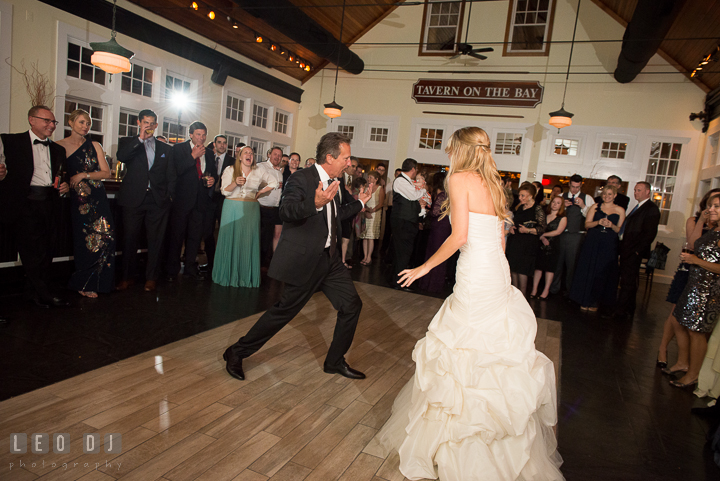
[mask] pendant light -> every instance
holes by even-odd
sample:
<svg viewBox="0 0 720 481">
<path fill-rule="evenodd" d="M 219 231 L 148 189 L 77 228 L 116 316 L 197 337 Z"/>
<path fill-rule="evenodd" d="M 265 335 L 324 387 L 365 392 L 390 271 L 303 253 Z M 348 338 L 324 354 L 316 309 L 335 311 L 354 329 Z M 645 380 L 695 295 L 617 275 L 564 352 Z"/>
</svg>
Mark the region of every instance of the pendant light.
<svg viewBox="0 0 720 481">
<path fill-rule="evenodd" d="M 570 68 L 574 46 L 574 42 L 576 35 L 577 26 L 579 15 L 579 11 L 581 0 L 578 0 L 578 4 L 577 9 L 574 29 L 571 43 L 571 47 L 568 64 L 564 89 L 562 105 L 559 110 L 549 113 L 550 117 L 549 124 L 558 128 L 558 133 L 561 128 L 570 126 L 572 123 L 572 118 L 574 115 L 564 109 L 565 98 L 566 94 Z"/>
<path fill-rule="evenodd" d="M 333 100 L 332 102 L 324 105 L 325 108 L 323 112 L 325 115 L 332 119 L 336 118 L 341 116 L 341 111 L 343 107 L 336 103 L 335 99 L 336 95 L 338 77 L 340 58 L 341 50 L 338 46 L 338 59 L 336 63 L 336 71 L 334 91 Z M 343 7 L 342 12 L 340 33 L 339 42 L 342 43 L 342 36 L 344 20 L 345 0 L 343 0 Z"/>
<path fill-rule="evenodd" d="M 133 52 L 119 45 L 115 39 L 116 35 L 115 27 L 116 9 L 116 0 L 113 0 L 113 9 L 111 39 L 106 42 L 91 42 L 90 46 L 94 52 L 91 58 L 91 63 L 109 74 L 114 74 L 124 72 L 130 72 L 131 68 L 130 58 L 134 56 Z"/>
</svg>

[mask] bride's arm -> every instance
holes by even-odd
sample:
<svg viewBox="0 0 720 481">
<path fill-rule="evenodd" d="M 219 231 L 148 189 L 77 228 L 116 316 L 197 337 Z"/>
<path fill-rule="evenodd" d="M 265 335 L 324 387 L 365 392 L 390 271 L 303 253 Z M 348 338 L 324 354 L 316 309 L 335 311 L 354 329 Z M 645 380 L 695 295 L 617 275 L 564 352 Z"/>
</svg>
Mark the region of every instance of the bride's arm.
<svg viewBox="0 0 720 481">
<path fill-rule="evenodd" d="M 422 265 L 414 269 L 407 269 L 401 272 L 398 282 L 405 288 L 417 279 L 427 274 L 435 267 L 445 261 L 455 253 L 460 247 L 466 243 L 469 223 L 469 206 L 468 202 L 469 186 L 465 179 L 471 174 L 462 173 L 451 175 L 448 181 L 448 192 L 452 209 L 452 230 L 450 235 L 435 253 Z"/>
</svg>

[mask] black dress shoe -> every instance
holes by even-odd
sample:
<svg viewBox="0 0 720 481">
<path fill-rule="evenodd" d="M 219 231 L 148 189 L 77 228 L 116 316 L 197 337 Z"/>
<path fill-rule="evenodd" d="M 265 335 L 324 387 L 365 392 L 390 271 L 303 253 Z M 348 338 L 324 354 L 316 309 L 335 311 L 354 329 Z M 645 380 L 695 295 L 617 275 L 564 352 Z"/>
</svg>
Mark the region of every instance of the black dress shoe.
<svg viewBox="0 0 720 481">
<path fill-rule="evenodd" d="M 43 309 L 49 309 L 51 306 L 50 302 L 36 298 L 31 298 L 27 300 L 32 303 L 37 307 Z"/>
<path fill-rule="evenodd" d="M 203 264 L 198 266 L 199 271 L 204 272 L 212 271 L 212 266 L 211 266 L 208 264 Z"/>
<path fill-rule="evenodd" d="M 49 301 L 52 306 L 57 307 L 67 307 L 71 304 L 65 299 L 60 297 L 54 297 L 49 300 Z"/>
<path fill-rule="evenodd" d="M 694 414 L 700 417 L 707 418 L 720 418 L 720 403 L 717 403 L 711 407 L 699 408 L 692 408 L 691 411 Z"/>
<path fill-rule="evenodd" d="M 226 369 L 229 374 L 233 377 L 239 380 L 245 380 L 244 372 L 242 366 L 242 359 L 234 355 L 231 349 L 232 346 L 227 348 L 223 355 L 223 359 L 226 361 Z"/>
<path fill-rule="evenodd" d="M 202 274 L 198 272 L 199 273 L 192 273 L 184 274 L 187 276 L 197 281 L 205 281 L 206 279 L 205 275 Z"/>
<path fill-rule="evenodd" d="M 175 275 L 167 275 L 165 278 L 166 281 L 170 282 L 174 282 L 176 280 L 177 276 Z"/>
<path fill-rule="evenodd" d="M 347 378 L 354 379 L 364 379 L 366 378 L 365 374 L 352 368 L 343 360 L 341 364 L 337 366 L 332 367 L 324 364 L 324 372 L 331 374 L 339 374 Z"/>
</svg>

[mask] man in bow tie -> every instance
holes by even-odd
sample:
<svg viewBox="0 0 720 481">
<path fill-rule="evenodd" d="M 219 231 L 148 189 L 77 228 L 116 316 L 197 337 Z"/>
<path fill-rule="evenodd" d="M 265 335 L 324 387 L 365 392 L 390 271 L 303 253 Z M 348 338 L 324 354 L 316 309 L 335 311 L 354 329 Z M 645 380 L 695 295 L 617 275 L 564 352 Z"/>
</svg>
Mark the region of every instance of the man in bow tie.
<svg viewBox="0 0 720 481">
<path fill-rule="evenodd" d="M 312 167 L 300 170 L 290 177 L 283 193 L 279 214 L 283 222 L 282 233 L 268 272 L 269 276 L 285 283 L 280 301 L 271 307 L 238 342 L 227 348 L 223 356 L 227 363 L 226 369 L 231 376 L 244 381 L 242 360 L 256 352 L 299 313 L 316 291 L 321 290 L 328 298 L 338 313 L 334 334 L 324 364 L 324 372 L 354 379 L 363 379 L 366 375 L 349 367 L 344 357 L 351 345 L 362 304 L 349 273 L 342 264 L 340 257 L 340 224 L 342 220 L 355 216 L 364 206 L 371 194 L 363 190 L 355 201 L 341 204 L 338 192 L 340 182 L 336 179 L 350 163 L 350 138 L 334 131 L 323 136 L 317 147 L 317 163 Z"/>
<path fill-rule="evenodd" d="M 62 166 L 66 157 L 64 148 L 49 140 L 58 124 L 52 111 L 47 106 L 33 106 L 27 114 L 31 130 L 18 134 L 2 134 L 0 145 L 0 206 L 0 223 L 16 235 L 17 247 L 28 282 L 26 288 L 26 298 L 40 308 L 68 306 L 67 300 L 52 294 L 49 285 L 53 254 L 53 243 L 56 232 L 55 213 L 60 203 L 59 196 L 69 191 L 69 185 L 62 180 Z"/>
<path fill-rule="evenodd" d="M 159 273 L 159 260 L 165 234 L 171 202 L 175 190 L 176 178 L 175 171 L 172 167 L 172 146 L 154 138 L 154 132 L 157 127 L 157 115 L 151 109 L 141 110 L 138 116 L 139 135 L 119 138 L 117 154 L 118 161 L 123 162 L 127 170 L 118 193 L 117 202 L 123 209 L 124 244 L 123 251 L 123 280 L 116 286 L 117 290 L 124 290 L 134 283 L 138 243 L 143 224 L 147 235 L 148 257 L 146 271 L 145 292 L 155 291 Z"/>
</svg>

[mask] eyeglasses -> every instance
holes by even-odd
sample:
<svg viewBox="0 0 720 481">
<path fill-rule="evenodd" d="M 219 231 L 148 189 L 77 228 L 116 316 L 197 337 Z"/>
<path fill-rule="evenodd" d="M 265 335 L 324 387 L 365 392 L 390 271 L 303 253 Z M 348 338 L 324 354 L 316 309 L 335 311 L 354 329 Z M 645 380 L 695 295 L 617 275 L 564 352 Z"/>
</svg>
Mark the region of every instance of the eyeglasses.
<svg viewBox="0 0 720 481">
<path fill-rule="evenodd" d="M 54 124 L 52 125 L 56 126 L 60 123 L 58 121 L 50 119 L 35 116 L 31 116 L 31 117 L 39 119 L 45 121 L 43 122 Z"/>
</svg>

